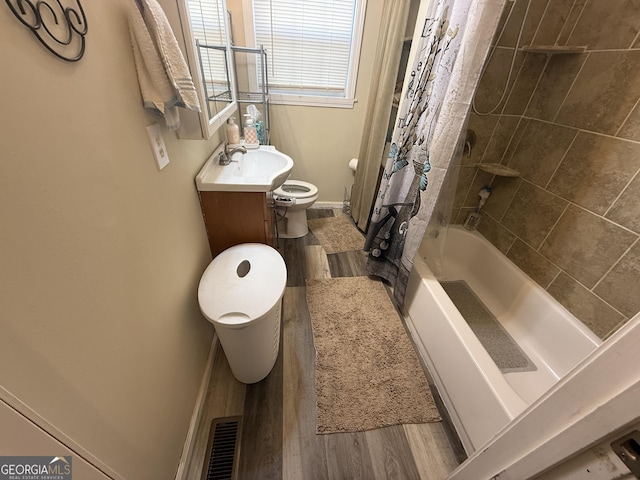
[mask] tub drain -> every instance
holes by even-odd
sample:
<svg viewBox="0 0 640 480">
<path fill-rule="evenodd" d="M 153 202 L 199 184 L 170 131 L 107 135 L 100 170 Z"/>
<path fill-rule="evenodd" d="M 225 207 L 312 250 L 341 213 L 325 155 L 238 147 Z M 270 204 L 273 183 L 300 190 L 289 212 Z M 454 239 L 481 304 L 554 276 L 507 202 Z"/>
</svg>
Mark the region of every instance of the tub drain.
<svg viewBox="0 0 640 480">
<path fill-rule="evenodd" d="M 204 465 L 204 469 L 202 478 L 205 480 L 235 480 L 237 477 L 237 466 L 239 457 L 240 443 L 241 417 L 229 417 L 212 419 L 209 440 L 207 452 L 209 456 Z"/>
</svg>

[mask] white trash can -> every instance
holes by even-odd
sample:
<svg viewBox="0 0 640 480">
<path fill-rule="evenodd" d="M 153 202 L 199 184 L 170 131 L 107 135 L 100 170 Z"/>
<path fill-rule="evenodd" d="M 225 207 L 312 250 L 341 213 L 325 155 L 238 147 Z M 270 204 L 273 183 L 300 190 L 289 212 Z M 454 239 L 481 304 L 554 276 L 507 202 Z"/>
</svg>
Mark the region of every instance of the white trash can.
<svg viewBox="0 0 640 480">
<path fill-rule="evenodd" d="M 265 244 L 249 243 L 234 246 L 227 249 L 214 258 L 201 277 L 198 290 L 198 300 L 202 313 L 213 324 L 234 376 L 238 381 L 249 384 L 258 382 L 269 374 L 275 363 L 279 349 L 282 298 L 286 284 L 287 275 L 285 262 L 277 250 Z"/>
</svg>

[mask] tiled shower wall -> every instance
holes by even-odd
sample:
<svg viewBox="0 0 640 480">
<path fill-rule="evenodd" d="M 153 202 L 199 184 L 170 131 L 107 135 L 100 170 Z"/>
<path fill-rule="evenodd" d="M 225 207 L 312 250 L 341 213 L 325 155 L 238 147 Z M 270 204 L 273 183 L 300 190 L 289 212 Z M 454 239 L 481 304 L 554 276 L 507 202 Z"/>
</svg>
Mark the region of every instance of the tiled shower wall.
<svg viewBox="0 0 640 480">
<path fill-rule="evenodd" d="M 478 192 L 485 185 L 492 186 L 492 194 L 486 204 L 479 231 L 525 272 L 603 339 L 640 310 L 640 69 L 640 3 L 636 0 L 532 0 L 520 45 L 566 45 L 587 47 L 583 53 L 550 55 L 517 51 L 513 72 L 505 98 L 500 101 L 527 1 L 519 0 L 506 6 L 514 9 L 476 94 L 476 108 L 485 113 L 498 103 L 498 108 L 490 115 L 471 114 L 469 125 L 478 138 L 472 153 L 462 160 L 452 219 L 462 224 L 467 215 L 479 202 Z M 472 166 L 478 162 L 504 164 L 520 172 L 519 178 L 494 177 Z"/>
</svg>

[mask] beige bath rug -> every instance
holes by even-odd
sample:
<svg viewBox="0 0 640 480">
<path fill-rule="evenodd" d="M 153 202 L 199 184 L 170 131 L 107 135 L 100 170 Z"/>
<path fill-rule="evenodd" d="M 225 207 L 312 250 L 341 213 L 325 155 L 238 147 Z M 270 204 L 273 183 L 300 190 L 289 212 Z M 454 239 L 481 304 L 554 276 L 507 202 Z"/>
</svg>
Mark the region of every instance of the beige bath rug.
<svg viewBox="0 0 640 480">
<path fill-rule="evenodd" d="M 399 316 L 381 282 L 367 277 L 343 277 L 341 278 L 307 280 L 307 301 L 312 323 L 316 361 L 317 433 L 327 433 L 369 430 L 390 425 L 427 423 L 441 420 L 416 353 Z"/>
<path fill-rule="evenodd" d="M 307 220 L 309 227 L 316 237 L 327 253 L 336 253 L 357 250 L 361 250 L 364 245 L 364 237 L 347 216 L 343 215 L 332 217 L 326 217 Z"/>
</svg>

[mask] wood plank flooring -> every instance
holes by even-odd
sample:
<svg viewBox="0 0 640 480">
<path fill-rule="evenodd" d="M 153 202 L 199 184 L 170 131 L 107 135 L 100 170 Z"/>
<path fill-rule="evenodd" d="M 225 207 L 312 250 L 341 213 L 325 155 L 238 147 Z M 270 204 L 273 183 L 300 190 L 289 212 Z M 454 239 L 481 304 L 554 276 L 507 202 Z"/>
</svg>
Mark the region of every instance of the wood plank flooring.
<svg viewBox="0 0 640 480">
<path fill-rule="evenodd" d="M 239 480 L 287 480 L 416 479 L 443 480 L 465 457 L 459 442 L 445 422 L 417 425 L 401 425 L 363 432 L 316 435 L 315 364 L 315 353 L 310 319 L 306 304 L 305 279 L 364 275 L 365 253 L 360 251 L 326 255 L 313 233 L 299 239 L 280 239 L 278 247 L 287 264 L 288 276 L 283 305 L 280 352 L 274 368 L 267 378 L 257 384 L 244 385 L 233 378 L 222 349 L 218 347 L 206 400 L 206 405 L 186 477 L 190 480 L 200 479 L 211 418 L 242 414 L 242 438 L 238 475 Z M 308 218 L 340 214 L 340 210 L 322 209 L 309 209 Z"/>
</svg>

